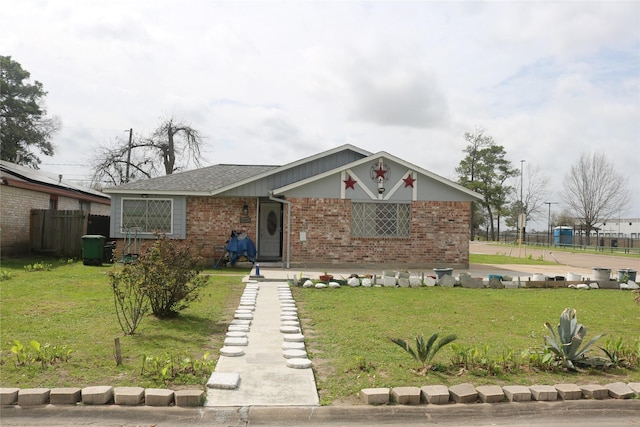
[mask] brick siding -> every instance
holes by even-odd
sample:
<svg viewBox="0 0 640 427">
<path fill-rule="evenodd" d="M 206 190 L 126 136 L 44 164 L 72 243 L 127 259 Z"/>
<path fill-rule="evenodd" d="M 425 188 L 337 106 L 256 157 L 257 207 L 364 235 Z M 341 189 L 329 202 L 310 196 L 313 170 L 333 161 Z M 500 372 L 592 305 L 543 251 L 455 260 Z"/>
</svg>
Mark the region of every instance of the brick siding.
<svg viewBox="0 0 640 427">
<path fill-rule="evenodd" d="M 39 192 L 15 187 L 2 185 L 0 189 L 2 201 L 0 205 L 0 215 L 1 245 L 0 251 L 3 255 L 14 255 L 27 253 L 29 249 L 29 239 L 30 215 L 31 209 L 49 209 L 49 194 Z"/>
<path fill-rule="evenodd" d="M 291 263 L 326 264 L 381 264 L 414 265 L 440 267 L 468 268 L 468 255 L 470 202 L 413 202 L 411 209 L 411 238 L 364 238 L 351 236 L 351 201 L 339 199 L 291 198 Z M 194 253 L 202 257 L 207 266 L 216 262 L 217 253 L 214 246 L 224 246 L 232 230 L 245 230 L 250 238 L 259 246 L 256 235 L 256 199 L 230 198 L 187 197 L 187 237 L 192 243 L 191 248 Z M 250 223 L 240 223 L 242 208 L 245 203 L 249 206 Z M 118 241 L 118 255 L 122 253 L 123 239 Z M 300 232 L 306 232 L 306 241 L 300 241 Z M 143 240 L 143 248 L 152 242 Z M 287 222 L 285 209 L 284 227 Z"/>
<path fill-rule="evenodd" d="M 292 207 L 291 261 L 296 263 L 300 262 L 319 263 L 335 263 L 386 264 L 442 266 L 464 268 L 468 268 L 468 253 L 470 206 L 468 202 L 413 202 L 411 209 L 411 238 L 372 238 L 352 237 L 350 233 L 351 225 L 351 201 L 338 199 L 291 198 Z M 306 241 L 300 241 L 300 232 L 306 232 Z"/>
<path fill-rule="evenodd" d="M 187 237 L 192 243 L 192 250 L 204 259 L 207 264 L 212 265 L 216 260 L 215 246 L 223 246 L 230 237 L 232 230 L 245 230 L 249 238 L 256 242 L 255 232 L 257 207 L 255 198 L 248 199 L 234 198 L 187 197 Z M 246 203 L 249 208 L 249 214 L 252 223 L 241 223 L 242 209 Z"/>
</svg>

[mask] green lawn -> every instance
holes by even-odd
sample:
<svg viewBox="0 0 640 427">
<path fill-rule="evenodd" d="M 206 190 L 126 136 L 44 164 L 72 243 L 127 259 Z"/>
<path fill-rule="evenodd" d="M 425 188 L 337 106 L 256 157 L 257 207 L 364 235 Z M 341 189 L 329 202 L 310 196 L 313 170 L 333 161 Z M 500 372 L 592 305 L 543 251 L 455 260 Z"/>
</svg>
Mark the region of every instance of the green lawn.
<svg viewBox="0 0 640 427">
<path fill-rule="evenodd" d="M 24 265 L 34 261 L 16 260 L 3 260 L 1 269 L 11 274 L 11 279 L 0 281 L 1 323 L 0 382 L 1 386 L 44 387 L 84 386 L 105 384 L 118 385 L 163 386 L 163 381 L 140 375 L 143 354 L 161 358 L 168 354 L 175 357 L 184 356 L 200 359 L 208 352 L 216 359 L 226 328 L 243 288 L 240 275 L 213 275 L 201 293 L 201 300 L 194 303 L 177 318 L 161 320 L 147 314 L 134 336 L 124 336 L 116 318 L 113 296 L 107 274 L 112 266 L 95 267 L 85 266 L 80 262 L 67 263 L 56 260 L 42 260 L 53 267 L 48 271 L 25 272 Z M 65 346 L 72 351 L 69 361 L 54 364 L 43 370 L 37 363 L 16 368 L 15 355 L 10 352 L 16 339 L 26 346 L 32 340 L 53 346 Z M 114 354 L 114 340 L 120 337 L 123 365 L 116 366 Z M 178 386 L 182 383 L 195 382 L 204 384 L 201 378 L 184 377 L 169 385 Z"/>
<path fill-rule="evenodd" d="M 412 341 L 419 333 L 428 338 L 432 333 L 457 334 L 456 344 L 477 349 L 480 359 L 486 349 L 488 358 L 495 361 L 511 353 L 517 361 L 524 350 L 542 347 L 546 320 L 555 326 L 563 309 L 569 307 L 577 309 L 578 321 L 588 327 L 587 340 L 598 334 L 607 333 L 596 343 L 603 346 L 606 340 L 621 337 L 630 349 L 640 340 L 640 307 L 634 302 L 629 292 L 613 291 L 579 291 L 568 289 L 525 289 L 509 290 L 450 288 L 426 288 L 346 288 L 321 290 L 296 288 L 294 294 L 305 330 L 309 352 L 315 367 L 322 402 L 353 399 L 362 388 L 442 384 L 446 385 L 467 382 L 477 385 L 489 383 L 506 384 L 553 384 L 568 381 L 582 383 L 606 383 L 614 381 L 640 381 L 640 369 L 623 369 L 584 374 L 535 372 L 525 367 L 497 375 L 489 375 L 483 369 L 462 371 L 450 363 L 454 355 L 450 347 L 444 348 L 433 360 L 444 365 L 443 372 L 431 372 L 426 376 L 417 375 L 411 370 L 419 365 L 401 348 L 390 342 L 389 338 L 398 337 Z M 596 347 L 594 353 L 603 354 Z"/>
<path fill-rule="evenodd" d="M 534 265 L 557 265 L 557 262 L 548 261 L 532 258 L 521 258 L 495 254 L 496 255 L 486 254 L 469 254 L 469 262 L 472 264 L 511 264 Z"/>
<path fill-rule="evenodd" d="M 361 388 L 387 386 L 470 383 L 553 384 L 566 381 L 604 383 L 616 381 L 640 381 L 639 368 L 580 374 L 538 372 L 522 368 L 492 376 L 480 369 L 464 371 L 452 363 L 455 353 L 447 347 L 435 357 L 439 370 L 422 377 L 413 373 L 416 363 L 401 349 L 389 341 L 390 336 L 412 340 L 418 334 L 430 335 L 435 332 L 457 334 L 459 345 L 496 360 L 512 352 L 512 360 L 517 360 L 523 350 L 542 347 L 545 320 L 557 324 L 561 312 L 566 306 L 578 309 L 578 320 L 588 327 L 587 338 L 607 332 L 597 343 L 603 346 L 606 339 L 622 338 L 627 349 L 640 340 L 640 306 L 634 302 L 629 292 L 609 291 L 578 291 L 566 289 L 532 289 L 504 290 L 449 288 L 344 288 L 322 290 L 295 288 L 294 292 L 323 403 L 351 401 Z M 54 387 L 100 385 L 126 385 L 182 387 L 193 383 L 203 385 L 207 378 L 181 377 L 167 383 L 140 373 L 143 354 L 161 357 L 166 353 L 200 358 L 209 351 L 215 359 L 244 287 L 240 278 L 249 271 L 223 269 L 206 271 L 212 276 L 200 299 L 175 319 L 159 320 L 148 314 L 134 336 L 123 336 L 116 319 L 112 294 L 107 274 L 112 266 L 92 267 L 73 262 L 43 260 L 52 265 L 51 270 L 27 272 L 23 266 L 35 260 L 2 260 L 1 270 L 11 277 L 0 282 L 0 387 Z M 32 340 L 57 346 L 66 346 L 73 351 L 70 359 L 42 369 L 37 364 L 17 367 L 11 349 L 14 339 L 26 345 Z M 120 337 L 124 364 L 116 367 L 113 340 Z"/>
</svg>

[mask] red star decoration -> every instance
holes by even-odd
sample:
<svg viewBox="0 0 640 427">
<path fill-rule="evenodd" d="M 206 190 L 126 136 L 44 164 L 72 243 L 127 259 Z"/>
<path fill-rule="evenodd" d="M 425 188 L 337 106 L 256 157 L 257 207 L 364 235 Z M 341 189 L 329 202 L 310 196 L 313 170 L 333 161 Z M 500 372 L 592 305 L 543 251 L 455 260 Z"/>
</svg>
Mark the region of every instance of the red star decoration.
<svg viewBox="0 0 640 427">
<path fill-rule="evenodd" d="M 355 190 L 355 185 L 357 182 L 357 181 L 353 179 L 350 175 L 348 175 L 348 179 L 343 181 L 345 184 L 345 189 L 349 189 L 350 188 Z"/>
<path fill-rule="evenodd" d="M 384 179 L 387 172 L 388 171 L 383 168 L 383 165 L 378 165 L 380 166 L 376 169 L 374 171 L 376 175 L 376 179 L 378 178 L 382 178 Z"/>
<path fill-rule="evenodd" d="M 410 187 L 414 188 L 414 182 L 416 181 L 415 177 L 414 179 L 410 173 L 406 178 L 402 179 L 405 183 L 405 188 Z"/>
</svg>

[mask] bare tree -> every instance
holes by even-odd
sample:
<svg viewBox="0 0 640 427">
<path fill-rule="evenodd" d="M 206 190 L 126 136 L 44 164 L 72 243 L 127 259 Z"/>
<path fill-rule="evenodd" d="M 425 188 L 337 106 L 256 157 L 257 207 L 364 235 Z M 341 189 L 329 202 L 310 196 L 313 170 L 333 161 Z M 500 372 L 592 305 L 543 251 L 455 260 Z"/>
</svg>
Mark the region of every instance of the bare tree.
<svg viewBox="0 0 640 427">
<path fill-rule="evenodd" d="M 200 149 L 203 139 L 199 131 L 186 124 L 180 122 L 176 122 L 173 118 L 169 118 L 162 123 L 154 132 L 151 138 L 147 139 L 145 144 L 141 145 L 156 153 L 162 160 L 166 175 L 169 175 L 181 168 L 176 165 L 176 158 L 182 158 L 187 164 L 193 162 L 196 166 L 200 165 L 201 156 Z"/>
<path fill-rule="evenodd" d="M 603 153 L 583 153 L 580 158 L 572 167 L 564 182 L 563 199 L 576 219 L 580 221 L 587 237 L 587 244 L 590 244 L 589 238 L 592 231 L 597 223 L 602 222 L 610 218 L 618 216 L 627 209 L 629 202 L 628 178 L 617 173 L 613 165 Z"/>
<path fill-rule="evenodd" d="M 520 206 L 519 183 L 513 182 L 512 188 L 512 192 L 510 193 L 511 203 L 509 215 L 506 220 L 507 225 L 515 227 L 517 224 L 518 216 L 524 212 L 526 221 L 538 219 L 544 212 L 544 205 L 549 196 L 549 191 L 550 179 L 548 175 L 543 175 L 538 165 L 535 166 L 526 168 L 526 174 L 523 178 L 523 194 L 522 207 Z"/>
<path fill-rule="evenodd" d="M 144 178 L 150 178 L 157 175 L 157 168 L 152 158 L 146 156 L 146 151 L 137 146 L 132 144 L 131 150 L 127 141 L 117 140 L 114 146 L 110 147 L 103 146 L 99 148 L 94 158 L 93 165 L 92 187 L 99 189 L 105 185 L 117 185 Z"/>
<path fill-rule="evenodd" d="M 199 166 L 202 158 L 200 150 L 204 139 L 200 132 L 187 124 L 177 121 L 173 118 L 164 119 L 156 130 L 148 137 L 135 137 L 131 133 L 128 141 L 118 139 L 113 147 L 102 147 L 96 156 L 93 165 L 94 172 L 93 179 L 94 187 L 99 183 L 107 183 L 113 185 L 117 185 L 134 180 L 156 176 L 163 170 L 165 175 L 169 175 L 190 165 Z"/>
</svg>

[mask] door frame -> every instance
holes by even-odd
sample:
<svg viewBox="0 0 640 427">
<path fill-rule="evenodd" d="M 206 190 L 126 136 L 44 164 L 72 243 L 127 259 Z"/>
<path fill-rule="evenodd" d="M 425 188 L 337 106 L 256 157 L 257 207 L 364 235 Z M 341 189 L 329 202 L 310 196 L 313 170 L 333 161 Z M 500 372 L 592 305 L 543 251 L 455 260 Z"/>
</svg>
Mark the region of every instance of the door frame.
<svg viewBox="0 0 640 427">
<path fill-rule="evenodd" d="M 258 204 L 257 223 L 258 249 L 257 260 L 262 261 L 282 261 L 283 257 L 283 238 L 284 234 L 283 217 L 283 204 L 269 199 L 260 199 Z M 263 205 L 278 205 L 278 219 L 279 229 L 277 230 L 278 238 L 278 255 L 265 256 L 261 252 L 261 247 L 263 247 L 260 236 L 262 235 L 262 227 L 264 227 L 262 219 Z"/>
</svg>

